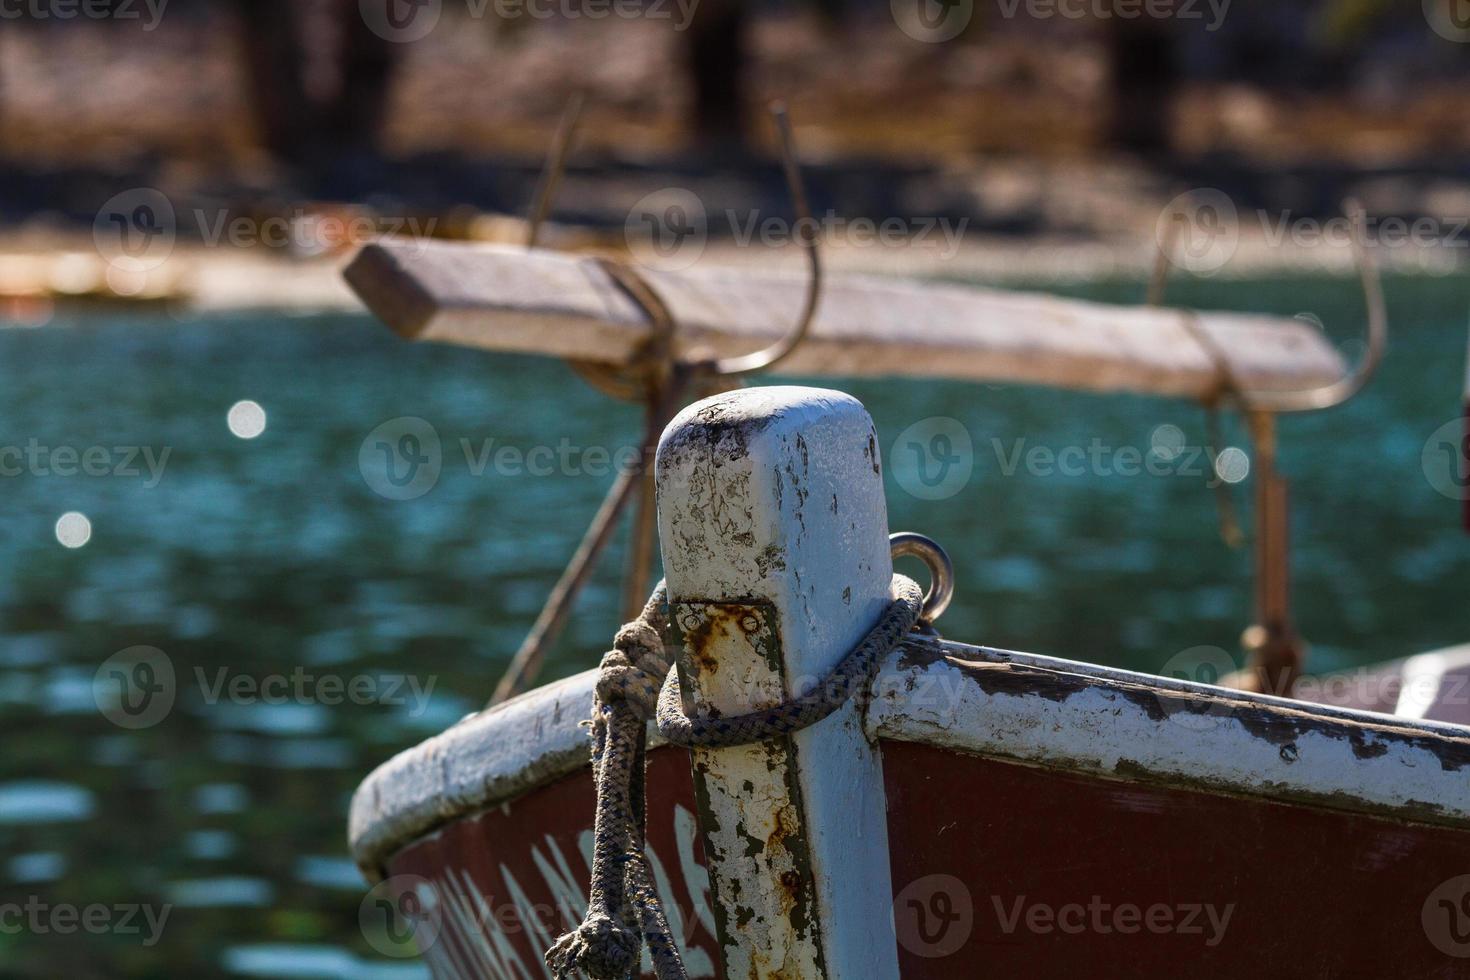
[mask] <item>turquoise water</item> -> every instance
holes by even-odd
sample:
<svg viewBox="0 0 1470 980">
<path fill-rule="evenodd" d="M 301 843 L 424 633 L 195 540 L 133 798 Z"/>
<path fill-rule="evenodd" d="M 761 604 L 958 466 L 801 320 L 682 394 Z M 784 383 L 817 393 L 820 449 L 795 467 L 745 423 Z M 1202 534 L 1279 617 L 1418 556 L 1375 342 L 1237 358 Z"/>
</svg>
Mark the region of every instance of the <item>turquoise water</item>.
<svg viewBox="0 0 1470 980">
<path fill-rule="evenodd" d="M 98 314 L 0 333 L 0 447 L 63 449 L 60 459 L 0 478 L 6 532 L 0 547 L 0 903 L 109 908 L 113 928 L 63 934 L 53 920 L 0 936 L 0 974 L 71 977 L 197 975 L 417 976 L 416 968 L 377 954 L 357 926 L 362 889 L 344 849 L 344 817 L 353 785 L 379 761 L 446 725 L 484 700 L 611 479 L 602 460 L 636 437 L 637 412 L 592 393 L 560 363 L 400 343 L 365 317 L 219 317 L 178 322 L 160 314 Z M 1222 545 L 1206 475 L 1006 474 L 996 452 L 1102 444 L 1111 455 L 1204 440 L 1204 413 L 1188 403 L 956 383 L 825 380 L 860 397 L 874 415 L 886 455 L 891 527 L 926 532 L 947 545 L 957 562 L 958 598 L 941 625 L 954 638 L 1148 670 L 1201 643 L 1232 650 L 1250 615 L 1249 554 Z M 1460 411 L 1468 292 L 1462 279 L 1393 279 L 1387 291 L 1396 330 L 1388 363 L 1369 391 L 1348 407 L 1283 423 L 1283 467 L 1294 483 L 1298 618 L 1317 669 L 1340 668 L 1470 640 L 1470 539 L 1458 531 L 1458 503 L 1433 490 L 1420 462 L 1426 438 Z M 1354 287 L 1341 281 L 1277 280 L 1248 283 L 1179 283 L 1173 300 L 1201 306 L 1319 315 L 1335 336 L 1350 338 L 1359 315 Z M 368 485 L 378 426 L 405 415 L 429 422 L 444 448 L 438 483 L 417 499 L 390 500 Z M 935 416 L 957 420 L 974 445 L 971 480 L 946 499 L 921 500 L 904 490 L 918 472 L 898 433 Z M 96 673 L 115 653 L 139 646 L 155 648 L 174 675 L 172 708 L 144 727 L 103 697 Z M 547 671 L 555 677 L 592 666 L 615 625 L 620 548 L 595 579 Z M 563 446 L 570 463 L 541 476 L 493 463 L 495 450 Z M 247 398 L 265 408 L 267 428 L 253 440 L 231 434 L 226 413 Z M 57 543 L 56 520 L 71 511 L 87 515 L 92 537 L 77 550 Z M 119 907 L 170 910 L 157 932 L 122 930 Z M 93 455 L 95 475 L 64 475 L 67 448 Z M 1098 299 L 1136 300 L 1136 285 L 1074 290 Z M 1239 423 L 1226 420 L 1227 442 L 1244 444 Z M 1233 490 L 1248 519 L 1250 481 Z M 492 463 L 475 473 L 487 439 Z"/>
</svg>

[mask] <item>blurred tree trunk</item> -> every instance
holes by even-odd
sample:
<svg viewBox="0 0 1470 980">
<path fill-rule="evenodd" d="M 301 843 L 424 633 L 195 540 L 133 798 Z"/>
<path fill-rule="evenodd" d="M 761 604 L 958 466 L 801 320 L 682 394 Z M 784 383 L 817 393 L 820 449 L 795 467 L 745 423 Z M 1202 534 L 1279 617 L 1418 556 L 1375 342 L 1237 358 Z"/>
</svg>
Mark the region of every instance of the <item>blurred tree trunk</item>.
<svg viewBox="0 0 1470 980">
<path fill-rule="evenodd" d="M 1147 17 L 1132 19 L 1114 17 L 1105 22 L 1110 70 L 1110 94 L 1109 119 L 1105 137 L 1109 147 L 1148 156 L 1165 156 L 1171 149 L 1171 118 L 1180 78 L 1171 26 L 1166 20 Z"/>
<path fill-rule="evenodd" d="M 398 63 L 397 54 L 403 47 L 376 34 L 361 15 L 357 0 L 338 0 L 340 33 L 339 83 L 330 104 L 324 108 L 325 120 L 339 143 L 362 149 L 376 148 L 385 121 L 390 91 Z"/>
<path fill-rule="evenodd" d="M 747 132 L 743 94 L 748 53 L 746 5 L 742 0 L 702 0 L 688 29 L 688 65 L 693 87 L 693 126 L 702 148 L 716 151 L 744 147 Z"/>
<path fill-rule="evenodd" d="M 313 114 L 304 83 L 304 52 L 293 0 L 234 0 L 240 22 L 247 80 L 257 126 L 266 148 L 281 161 L 298 162 L 311 134 Z"/>
<path fill-rule="evenodd" d="M 387 100 L 397 61 L 395 46 L 372 31 L 360 13 L 357 0 L 233 0 L 240 24 L 248 84 L 256 121 L 265 147 L 279 160 L 300 166 L 344 150 L 374 149 L 384 120 Z M 326 58 L 331 64 L 332 83 L 327 93 L 312 93 L 307 83 L 307 65 L 311 58 Z M 329 31 L 312 30 L 311 13 L 325 13 Z M 317 12 L 307 9 L 317 2 Z"/>
</svg>

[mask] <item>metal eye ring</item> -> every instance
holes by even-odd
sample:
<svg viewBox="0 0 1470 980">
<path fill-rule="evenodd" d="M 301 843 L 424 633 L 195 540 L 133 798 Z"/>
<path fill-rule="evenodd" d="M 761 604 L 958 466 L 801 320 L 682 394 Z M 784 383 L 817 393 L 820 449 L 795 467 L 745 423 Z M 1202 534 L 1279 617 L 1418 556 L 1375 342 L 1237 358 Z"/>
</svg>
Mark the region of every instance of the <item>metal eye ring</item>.
<svg viewBox="0 0 1470 980">
<path fill-rule="evenodd" d="M 954 584 L 954 571 L 952 562 L 945 550 L 931 538 L 914 532 L 898 532 L 890 535 L 891 556 L 895 559 L 906 556 L 915 557 L 924 563 L 930 575 L 930 585 L 925 595 L 919 622 L 925 626 L 931 625 L 944 613 L 953 598 Z"/>
</svg>

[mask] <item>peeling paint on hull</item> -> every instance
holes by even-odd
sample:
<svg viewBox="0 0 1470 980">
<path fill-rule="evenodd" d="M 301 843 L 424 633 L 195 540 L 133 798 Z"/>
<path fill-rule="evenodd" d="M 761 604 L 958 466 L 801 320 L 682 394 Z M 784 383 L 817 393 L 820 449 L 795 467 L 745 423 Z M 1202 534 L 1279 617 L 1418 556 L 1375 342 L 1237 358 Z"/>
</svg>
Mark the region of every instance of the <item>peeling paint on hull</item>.
<svg viewBox="0 0 1470 980">
<path fill-rule="evenodd" d="M 1466 960 L 1446 956 L 1420 922 L 1436 886 L 1470 867 L 1470 834 L 1456 829 L 1135 780 L 1126 772 L 1102 778 L 909 742 L 881 743 L 889 814 L 894 909 L 901 974 L 904 978 L 963 980 L 979 975 L 1057 980 L 1118 980 L 1179 975 L 1252 980 L 1263 977 L 1463 978 Z M 437 980 L 542 978 L 540 939 L 576 923 L 587 883 L 591 793 L 590 772 L 580 771 L 500 807 L 455 822 L 399 851 L 390 861 L 391 874 L 421 876 L 441 891 L 446 909 L 440 933 L 425 958 Z M 661 887 L 685 937 L 692 977 L 719 976 L 714 914 L 693 814 L 697 806 L 685 751 L 664 746 L 650 756 L 650 846 Z M 1073 931 L 1066 909 L 1105 905 L 1109 932 Z M 1168 908 L 1174 928 L 1150 932 L 1142 917 Z M 1230 916 L 1217 943 L 1200 905 Z M 1024 919 L 1037 908 L 1061 912 L 1062 919 Z M 1136 924 L 1115 917 L 1130 907 L 1140 910 Z"/>
</svg>

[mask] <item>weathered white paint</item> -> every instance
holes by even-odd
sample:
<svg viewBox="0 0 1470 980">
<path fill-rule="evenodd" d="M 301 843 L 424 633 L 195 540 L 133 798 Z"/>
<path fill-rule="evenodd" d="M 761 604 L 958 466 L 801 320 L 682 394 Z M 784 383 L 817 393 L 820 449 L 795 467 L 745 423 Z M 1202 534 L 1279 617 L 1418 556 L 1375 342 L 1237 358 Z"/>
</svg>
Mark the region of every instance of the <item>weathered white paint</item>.
<svg viewBox="0 0 1470 980">
<path fill-rule="evenodd" d="M 1327 707 L 1017 653 L 946 643 L 910 641 L 890 658 L 876 682 L 867 721 L 871 733 L 881 738 L 920 742 L 953 750 L 1110 778 L 1163 783 L 1201 791 L 1238 794 L 1462 827 L 1470 824 L 1470 728 Z"/>
<path fill-rule="evenodd" d="M 807 338 L 777 370 L 802 375 L 894 375 L 1037 384 L 1097 391 L 1123 390 L 1192 398 L 1209 397 L 1221 387 L 1218 355 L 1228 361 L 1231 375 L 1246 390 L 1315 388 L 1342 378 L 1347 366 L 1315 326 L 1289 318 L 1102 304 L 1042 295 L 927 282 L 833 276 L 825 284 L 818 312 Z M 644 313 L 591 257 L 515 247 L 438 242 L 388 240 L 365 247 L 346 272 L 349 283 L 377 316 L 405 337 L 616 364 L 626 363 L 649 332 Z M 725 357 L 760 349 L 788 331 L 801 308 L 806 284 L 802 277 L 745 269 L 697 268 L 680 271 L 638 270 L 666 302 L 678 326 L 675 342 L 685 351 L 698 346 Z M 1204 347 L 1186 323 L 1190 315 L 1220 355 Z"/>
<path fill-rule="evenodd" d="M 730 392 L 692 404 L 671 421 L 660 442 L 656 464 L 660 534 L 673 623 L 684 641 L 678 664 L 688 711 L 705 717 L 744 714 L 801 694 L 833 669 L 879 618 L 891 600 L 891 567 L 881 469 L 872 421 L 859 402 L 838 392 L 798 387 L 765 387 Z M 898 976 L 893 930 L 884 791 L 880 761 L 863 731 L 858 703 L 794 735 L 731 749 L 693 749 L 696 791 L 726 976 L 834 977 L 873 980 Z"/>
<path fill-rule="evenodd" d="M 384 860 L 398 847 L 446 821 L 508 799 L 586 764 L 590 754 L 587 732 L 579 723 L 591 716 L 591 674 L 565 679 L 504 703 L 494 711 L 470 716 L 455 726 L 384 763 L 356 790 L 349 815 L 349 838 L 365 874 L 371 881 L 381 877 Z"/>
<path fill-rule="evenodd" d="M 1440 810 L 1435 822 L 1470 827 L 1470 802 L 1464 801 L 1467 769 L 1417 765 L 1405 770 L 1385 757 L 1361 758 L 1340 748 L 1354 740 L 1416 747 L 1430 758 L 1470 744 L 1470 727 L 1286 700 L 1056 658 L 935 640 L 913 641 L 889 660 L 873 689 L 879 694 L 866 715 L 868 737 L 900 738 L 1066 770 L 1116 775 L 1117 758 L 1136 763 L 1138 778 L 1214 791 L 1286 799 L 1311 791 L 1309 776 L 1317 766 L 1281 766 L 1280 754 L 1263 753 L 1268 768 L 1259 772 L 1231 757 L 1240 726 L 1157 721 L 1149 699 L 1136 697 L 1141 688 L 1153 697 L 1216 698 L 1202 711 L 1205 722 L 1233 711 L 1251 711 L 1261 727 L 1313 723 L 1337 746 L 1321 764 L 1336 769 L 1336 794 L 1327 804 L 1342 810 L 1383 812 L 1415 799 Z M 596 671 L 587 671 L 532 692 L 460 724 L 383 764 L 365 780 L 354 797 L 349 825 L 353 854 L 369 880 L 376 881 L 393 852 L 448 822 L 474 814 L 588 766 L 589 749 L 580 721 L 590 715 Z M 1045 699 L 1004 696 L 1009 730 L 990 732 L 994 698 L 945 657 L 1003 665 L 1032 677 L 1083 678 L 1107 707 L 1106 717 L 1094 717 L 1077 707 L 1044 715 Z M 1168 748 L 1144 753 L 1140 747 L 1163 737 Z M 1432 785 L 1409 785 L 1404 779 L 1427 775 Z M 1408 819 L 1424 819 L 1422 810 L 1402 814 Z"/>
</svg>

